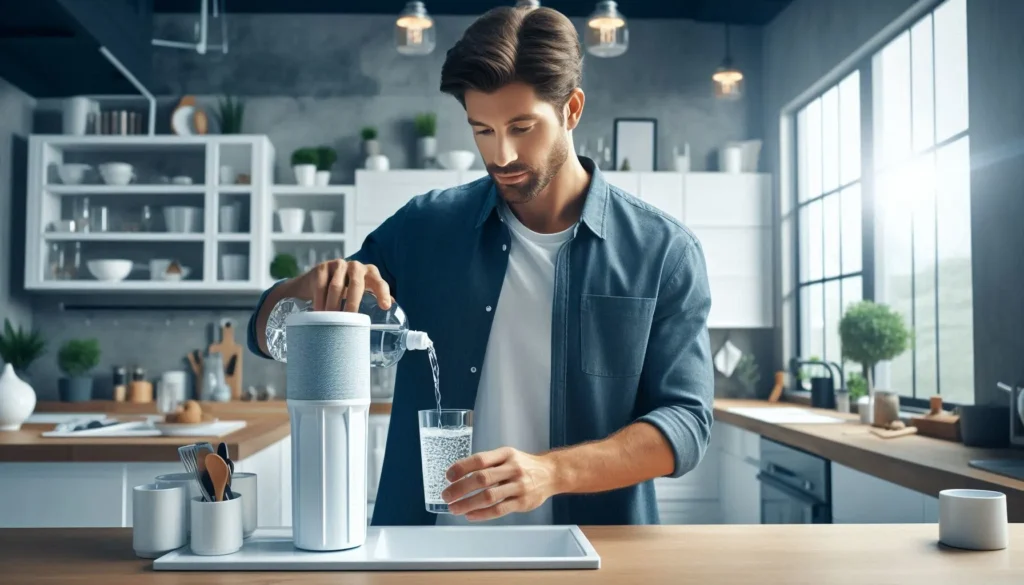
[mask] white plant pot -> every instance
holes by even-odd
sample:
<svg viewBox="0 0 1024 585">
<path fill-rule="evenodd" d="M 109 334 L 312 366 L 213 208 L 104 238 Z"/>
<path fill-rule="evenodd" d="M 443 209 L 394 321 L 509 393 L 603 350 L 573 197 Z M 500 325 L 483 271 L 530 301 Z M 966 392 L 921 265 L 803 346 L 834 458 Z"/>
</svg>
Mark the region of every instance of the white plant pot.
<svg viewBox="0 0 1024 585">
<path fill-rule="evenodd" d="M 36 405 L 36 394 L 30 385 L 18 378 L 10 364 L 6 364 L 0 377 L 0 431 L 18 431 L 24 422 L 33 412 Z"/>
<path fill-rule="evenodd" d="M 436 137 L 420 137 L 417 142 L 417 160 L 419 168 L 428 168 L 435 160 L 437 156 L 437 144 Z"/>
<path fill-rule="evenodd" d="M 325 187 L 330 185 L 331 172 L 329 170 L 317 170 L 315 176 L 315 185 L 318 187 Z"/>
<path fill-rule="evenodd" d="M 317 169 L 315 165 L 311 164 L 293 165 L 293 171 L 297 185 L 302 186 L 310 187 L 315 185 Z"/>
<path fill-rule="evenodd" d="M 365 167 L 367 170 L 378 171 L 385 171 L 389 170 L 389 160 L 386 156 L 377 154 L 377 155 L 368 156 L 365 162 Z"/>
<path fill-rule="evenodd" d="M 375 156 L 380 154 L 380 145 L 379 140 L 376 139 L 364 141 L 364 148 L 366 156 Z"/>
</svg>

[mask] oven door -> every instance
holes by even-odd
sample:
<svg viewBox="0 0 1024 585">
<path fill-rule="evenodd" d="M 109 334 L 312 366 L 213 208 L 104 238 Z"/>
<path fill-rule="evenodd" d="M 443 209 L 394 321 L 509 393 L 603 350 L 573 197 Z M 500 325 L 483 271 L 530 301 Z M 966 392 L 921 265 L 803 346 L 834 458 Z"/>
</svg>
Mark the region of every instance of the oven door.
<svg viewBox="0 0 1024 585">
<path fill-rule="evenodd" d="M 761 524 L 806 524 L 831 523 L 828 504 L 813 495 L 798 489 L 762 471 L 757 477 L 761 484 Z"/>
</svg>

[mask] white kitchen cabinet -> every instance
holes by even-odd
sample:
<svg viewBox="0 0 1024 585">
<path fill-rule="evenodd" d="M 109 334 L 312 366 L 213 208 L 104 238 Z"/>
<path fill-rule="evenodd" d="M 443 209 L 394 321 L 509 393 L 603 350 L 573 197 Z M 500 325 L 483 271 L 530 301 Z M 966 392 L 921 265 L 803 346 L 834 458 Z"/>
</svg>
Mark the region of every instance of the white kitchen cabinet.
<svg viewBox="0 0 1024 585">
<path fill-rule="evenodd" d="M 704 227 L 768 227 L 772 224 L 770 175 L 764 174 L 692 173 L 686 173 L 685 178 L 684 215 L 689 226 L 693 228 Z"/>
<path fill-rule="evenodd" d="M 833 523 L 859 524 L 882 523 L 917 523 L 937 521 L 937 500 L 924 494 L 864 473 L 832 461 L 831 467 Z"/>
<path fill-rule="evenodd" d="M 90 136 L 32 135 L 29 141 L 25 268 L 25 287 L 29 291 L 116 292 L 258 292 L 265 286 L 270 187 L 275 148 L 263 135 L 186 136 Z M 91 260 L 128 260 L 131 271 L 121 280 L 100 280 L 89 267 Z M 153 269 L 174 261 L 182 268 L 180 280 L 165 279 Z M 237 211 L 238 226 L 221 225 L 221 211 L 224 207 Z M 86 165 L 84 175 L 73 179 L 70 165 Z M 119 172 L 109 166 L 110 162 L 125 167 Z M 175 212 L 170 209 L 186 207 L 187 211 Z M 169 213 L 182 213 L 175 220 Z"/>
<path fill-rule="evenodd" d="M 639 191 L 636 195 L 646 202 L 662 211 L 667 215 L 684 223 L 684 212 L 683 191 L 684 177 L 683 173 L 667 172 L 644 172 L 639 174 Z"/>
<path fill-rule="evenodd" d="M 695 469 L 678 478 L 661 478 L 655 479 L 656 500 L 661 524 L 710 524 L 719 523 L 721 518 L 721 510 L 719 502 L 720 483 L 719 478 L 719 451 L 717 446 L 719 442 L 713 429 L 713 436 L 705 456 Z"/>
<path fill-rule="evenodd" d="M 400 170 L 376 171 L 356 170 L 355 185 L 357 193 L 357 202 L 355 210 L 357 223 L 362 224 L 378 225 L 395 213 L 413 197 L 435 189 L 443 189 L 460 185 L 458 171 L 427 170 Z"/>
<path fill-rule="evenodd" d="M 720 503 L 722 511 L 722 522 L 728 524 L 759 524 L 761 520 L 760 515 L 760 483 L 757 478 L 760 466 L 760 436 L 744 429 L 717 421 L 714 427 L 717 431 L 720 473 L 719 481 L 720 489 Z"/>
<path fill-rule="evenodd" d="M 622 190 L 631 195 L 638 197 L 640 196 L 640 173 L 636 172 L 622 171 L 601 171 L 604 177 L 606 182 Z"/>
</svg>

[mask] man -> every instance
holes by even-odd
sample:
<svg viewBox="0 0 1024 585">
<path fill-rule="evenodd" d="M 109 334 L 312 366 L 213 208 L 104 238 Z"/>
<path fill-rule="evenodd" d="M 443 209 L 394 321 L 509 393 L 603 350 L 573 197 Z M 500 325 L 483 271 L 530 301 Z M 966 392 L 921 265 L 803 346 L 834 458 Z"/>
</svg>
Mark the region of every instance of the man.
<svg viewBox="0 0 1024 585">
<path fill-rule="evenodd" d="M 394 298 L 405 309 L 412 327 L 429 333 L 439 357 L 442 407 L 475 409 L 473 456 L 452 465 L 444 497 L 453 515 L 436 515 L 424 511 L 416 411 L 435 407 L 430 369 L 422 352 L 407 353 L 398 367 L 388 443 L 373 521 L 376 525 L 472 522 L 554 524 L 637 524 L 658 522 L 652 478 L 683 475 L 703 458 L 712 425 L 713 374 L 706 320 L 711 302 L 703 252 L 697 240 L 681 224 L 606 182 L 591 160 L 575 156 L 571 133 L 583 115 L 585 96 L 581 90 L 582 52 L 576 31 L 568 19 L 551 9 L 496 8 L 478 19 L 448 53 L 441 74 L 441 90 L 461 101 L 489 176 L 466 185 L 415 197 L 369 236 L 352 258 L 327 262 L 266 292 L 250 322 L 249 342 L 252 350 L 266 356 L 266 317 L 279 299 L 290 296 L 314 300 L 314 310 L 355 310 L 365 291 L 371 291 L 385 309 Z"/>
</svg>

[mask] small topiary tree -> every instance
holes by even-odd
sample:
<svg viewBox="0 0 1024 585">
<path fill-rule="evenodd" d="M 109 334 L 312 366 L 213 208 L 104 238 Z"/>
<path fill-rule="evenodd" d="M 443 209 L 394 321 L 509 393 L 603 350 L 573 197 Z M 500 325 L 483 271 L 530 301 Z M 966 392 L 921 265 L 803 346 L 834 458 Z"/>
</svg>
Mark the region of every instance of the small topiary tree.
<svg viewBox="0 0 1024 585">
<path fill-rule="evenodd" d="M 873 396 L 874 386 L 872 371 L 876 364 L 893 359 L 903 353 L 909 346 L 912 336 L 905 324 L 903 317 L 888 306 L 870 301 L 862 301 L 850 306 L 842 318 L 839 325 L 843 358 L 861 364 L 868 394 Z"/>
</svg>

